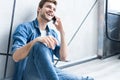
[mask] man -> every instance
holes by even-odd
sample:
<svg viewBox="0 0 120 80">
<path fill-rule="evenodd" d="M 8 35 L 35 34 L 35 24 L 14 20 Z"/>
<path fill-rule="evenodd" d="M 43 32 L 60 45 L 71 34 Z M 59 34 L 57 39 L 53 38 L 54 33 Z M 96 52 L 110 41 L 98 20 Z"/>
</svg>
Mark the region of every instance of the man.
<svg viewBox="0 0 120 80">
<path fill-rule="evenodd" d="M 16 68 L 15 73 L 14 80 L 89 80 L 87 76 L 87 78 L 81 78 L 83 77 L 78 78 L 74 76 L 63 73 L 63 72 L 55 67 L 53 63 L 54 59 L 53 60 L 53 55 L 56 55 L 60 60 L 65 61 L 66 61 L 67 55 L 67 46 L 65 40 L 65 35 L 62 24 L 60 18 L 56 17 L 55 15 L 56 7 L 57 3 L 56 0 L 41 0 L 38 7 L 37 12 L 37 17 L 34 21 L 26 23 L 20 24 L 15 31 L 13 35 L 13 46 L 12 44 L 13 59 L 16 63 Z M 58 37 L 58 36 L 56 32 L 54 30 L 50 29 L 47 23 L 53 19 L 54 16 L 56 19 L 55 23 L 54 24 L 56 28 L 60 33 L 60 37 L 61 39 L 59 42 Z M 91 80 L 93 80 L 92 78 Z"/>
</svg>

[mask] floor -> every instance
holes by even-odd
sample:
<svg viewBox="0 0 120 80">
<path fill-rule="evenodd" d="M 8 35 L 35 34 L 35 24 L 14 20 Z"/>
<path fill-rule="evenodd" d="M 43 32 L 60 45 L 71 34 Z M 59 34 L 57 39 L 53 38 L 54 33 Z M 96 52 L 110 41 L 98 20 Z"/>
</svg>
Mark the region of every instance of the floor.
<svg viewBox="0 0 120 80">
<path fill-rule="evenodd" d="M 113 56 L 105 59 L 98 59 L 88 62 L 84 63 L 71 67 L 63 69 L 65 71 L 67 71 L 71 73 L 80 76 L 78 75 L 82 76 L 80 75 L 85 76 L 89 76 L 94 77 L 95 80 L 120 80 L 120 59 L 118 59 L 118 55 L 115 55 L 117 56 Z"/>
</svg>

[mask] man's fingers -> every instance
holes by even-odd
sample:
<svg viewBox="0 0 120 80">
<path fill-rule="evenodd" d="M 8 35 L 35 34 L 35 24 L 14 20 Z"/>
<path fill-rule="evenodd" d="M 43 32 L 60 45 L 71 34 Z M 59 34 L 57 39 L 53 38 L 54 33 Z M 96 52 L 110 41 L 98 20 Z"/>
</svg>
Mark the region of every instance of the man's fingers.
<svg viewBox="0 0 120 80">
<path fill-rule="evenodd" d="M 54 37 L 50 36 L 48 36 L 48 40 L 50 48 L 54 49 L 57 43 L 56 39 Z"/>
<path fill-rule="evenodd" d="M 48 36 L 51 41 L 56 45 L 57 43 L 56 37 L 55 39 L 53 36 Z"/>
<path fill-rule="evenodd" d="M 38 37 L 40 41 L 41 42 L 47 46 L 48 47 L 54 49 L 57 44 L 57 40 L 52 36 L 47 36 L 43 37 Z"/>
</svg>

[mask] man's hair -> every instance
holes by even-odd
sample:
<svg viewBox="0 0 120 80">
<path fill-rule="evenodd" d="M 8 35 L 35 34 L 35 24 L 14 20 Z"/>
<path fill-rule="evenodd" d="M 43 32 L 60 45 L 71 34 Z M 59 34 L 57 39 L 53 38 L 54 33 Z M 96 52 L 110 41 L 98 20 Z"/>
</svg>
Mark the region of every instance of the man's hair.
<svg viewBox="0 0 120 80">
<path fill-rule="evenodd" d="M 55 4 L 56 5 L 57 5 L 57 1 L 55 0 L 41 0 L 39 4 L 39 7 L 42 8 L 45 3 L 46 2 L 50 2 Z"/>
</svg>

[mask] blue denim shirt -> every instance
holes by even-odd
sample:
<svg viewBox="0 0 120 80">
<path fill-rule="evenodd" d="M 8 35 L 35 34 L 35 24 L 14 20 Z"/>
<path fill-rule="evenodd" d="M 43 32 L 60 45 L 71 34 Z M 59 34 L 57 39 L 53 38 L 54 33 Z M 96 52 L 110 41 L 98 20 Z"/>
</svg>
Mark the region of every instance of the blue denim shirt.
<svg viewBox="0 0 120 80">
<path fill-rule="evenodd" d="M 12 48 L 12 52 L 13 54 L 16 50 L 17 49 L 25 45 L 34 39 L 41 35 L 41 33 L 38 26 L 39 26 L 38 21 L 36 18 L 35 20 L 34 20 L 30 22 L 25 23 L 18 25 L 18 26 L 15 31 L 13 35 L 13 41 Z M 24 59 L 16 63 L 16 67 L 15 74 L 14 78 L 18 80 L 21 80 L 22 76 L 22 74 L 26 65 L 27 58 Z M 46 28 L 47 32 L 47 35 L 51 35 L 57 39 L 58 41 L 59 42 L 57 33 L 52 29 L 49 28 L 47 24 Z M 54 55 L 59 58 L 59 53 L 60 45 L 56 45 L 55 49 L 54 50 L 50 49 L 51 51 L 51 55 L 53 56 Z M 53 60 L 53 57 L 52 58 Z"/>
</svg>

